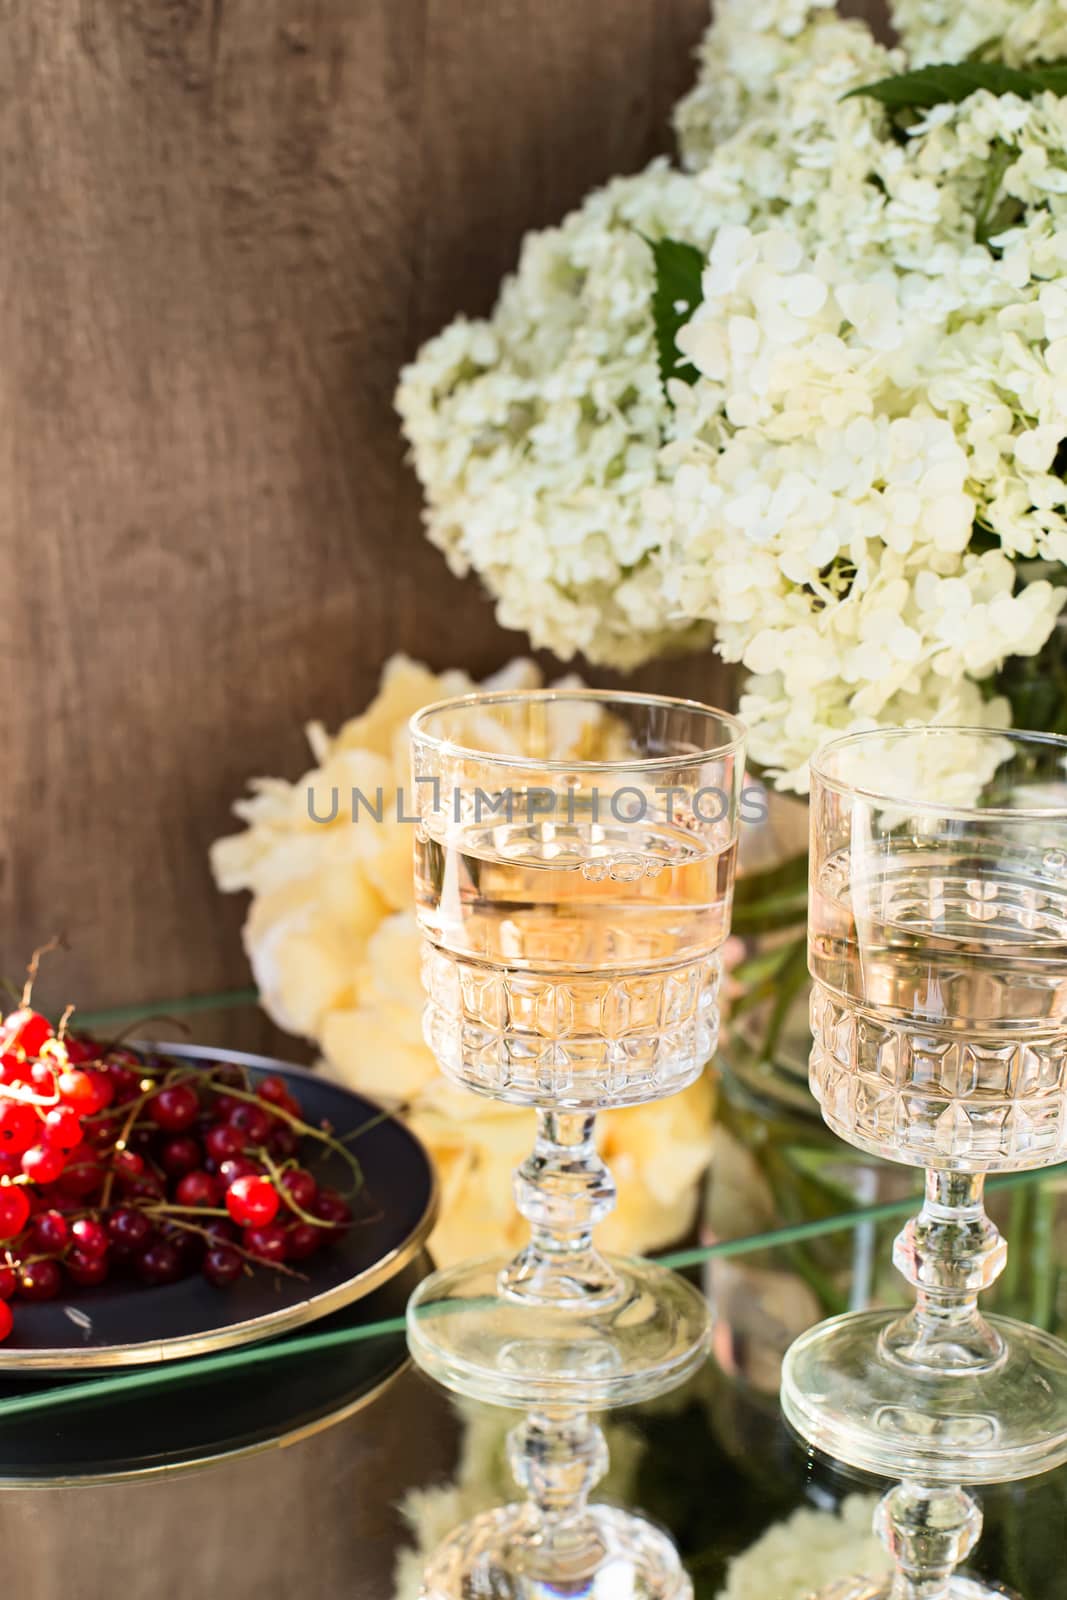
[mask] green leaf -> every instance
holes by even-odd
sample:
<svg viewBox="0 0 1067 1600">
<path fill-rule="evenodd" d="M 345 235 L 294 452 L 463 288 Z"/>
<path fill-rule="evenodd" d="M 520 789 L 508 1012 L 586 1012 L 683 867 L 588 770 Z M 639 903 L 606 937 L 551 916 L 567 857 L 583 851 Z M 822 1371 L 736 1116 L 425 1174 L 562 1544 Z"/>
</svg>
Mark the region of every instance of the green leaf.
<svg viewBox="0 0 1067 1600">
<path fill-rule="evenodd" d="M 734 966 L 731 971 L 732 982 L 747 990 L 756 984 L 761 985 L 775 978 L 789 959 L 791 946 L 787 943 L 765 948 Z"/>
<path fill-rule="evenodd" d="M 753 905 L 795 891 L 806 895 L 808 884 L 808 853 L 804 851 L 791 856 L 771 867 L 758 872 L 744 872 L 736 881 L 734 905 Z"/>
<path fill-rule="evenodd" d="M 777 985 L 775 1000 L 768 1023 L 762 1047 L 764 1061 L 773 1061 L 782 1031 L 795 1001 L 809 983 L 806 934 L 802 934 L 794 943 L 790 957 L 783 969 Z"/>
<path fill-rule="evenodd" d="M 890 77 L 852 90 L 842 98 L 870 97 L 893 109 L 928 109 L 939 104 L 961 102 L 980 89 L 998 95 L 1012 93 L 1028 99 L 1046 91 L 1059 95 L 1067 94 L 1067 63 L 1049 63 L 1025 69 L 1012 68 L 999 63 L 963 62 L 930 65 L 921 69 Z"/>
<path fill-rule="evenodd" d="M 1054 628 L 1048 640 L 1037 654 L 1030 656 L 1010 656 L 989 684 L 990 691 L 1007 696 L 1012 708 L 1012 726 L 1061 735 L 1067 734 L 1067 631 L 1060 625 Z"/>
<path fill-rule="evenodd" d="M 745 936 L 780 930 L 806 921 L 808 886 L 808 860 L 806 852 L 787 859 L 775 867 L 756 873 L 744 873 L 736 882 L 733 905 L 732 931 Z"/>
<path fill-rule="evenodd" d="M 668 379 L 675 378 L 692 385 L 699 376 L 698 369 L 680 355 L 676 341 L 679 330 L 691 317 L 703 299 L 702 277 L 706 258 L 698 248 L 678 240 L 664 238 L 657 240 L 645 239 L 653 253 L 656 279 L 652 302 L 661 381 L 669 403 Z"/>
<path fill-rule="evenodd" d="M 795 894 L 770 897 L 756 904 L 735 906 L 731 922 L 731 931 L 744 937 L 777 932 L 803 924 L 807 913 L 807 894 L 799 892 Z"/>
</svg>

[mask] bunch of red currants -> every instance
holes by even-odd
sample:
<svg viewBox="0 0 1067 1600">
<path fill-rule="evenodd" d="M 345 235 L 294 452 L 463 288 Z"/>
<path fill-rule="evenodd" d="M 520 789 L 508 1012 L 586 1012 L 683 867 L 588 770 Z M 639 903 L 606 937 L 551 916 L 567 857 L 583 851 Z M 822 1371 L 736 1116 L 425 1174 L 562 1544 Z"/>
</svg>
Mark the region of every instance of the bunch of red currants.
<svg viewBox="0 0 1067 1600">
<path fill-rule="evenodd" d="M 222 1064 L 200 1069 L 67 1033 L 25 1003 L 0 1022 L 0 1340 L 13 1326 L 11 1299 L 48 1300 L 60 1294 L 66 1281 L 81 1289 L 102 1284 L 115 1272 L 127 1272 L 148 1286 L 172 1283 L 198 1269 L 211 1284 L 224 1287 L 260 1263 L 288 1273 L 341 1233 L 352 1219 L 345 1196 L 319 1184 L 299 1159 L 309 1140 L 342 1154 L 358 1187 L 359 1165 L 327 1131 L 307 1124 L 286 1080 L 272 1075 L 253 1084 L 243 1069 Z"/>
</svg>

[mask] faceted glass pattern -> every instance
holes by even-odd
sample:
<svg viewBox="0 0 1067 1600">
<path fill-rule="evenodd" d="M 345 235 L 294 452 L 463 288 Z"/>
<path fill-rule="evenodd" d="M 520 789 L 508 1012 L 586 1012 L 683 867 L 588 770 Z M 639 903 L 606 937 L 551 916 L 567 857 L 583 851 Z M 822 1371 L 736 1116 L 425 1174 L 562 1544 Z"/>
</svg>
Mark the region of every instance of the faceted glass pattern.
<svg viewBox="0 0 1067 1600">
<path fill-rule="evenodd" d="M 444 1071 L 463 1086 L 508 1101 L 573 1109 L 636 1104 L 678 1092 L 700 1074 L 714 1050 L 718 1029 L 719 958 L 715 953 L 664 972 L 569 975 L 555 980 L 543 973 L 503 972 L 446 953 L 425 943 L 422 974 L 428 997 L 424 1020 L 425 1038 Z"/>
<path fill-rule="evenodd" d="M 809 963 L 812 978 L 810 1082 L 827 1124 L 845 1140 L 880 1157 L 927 1169 L 925 1203 L 895 1242 L 894 1263 L 915 1291 L 914 1308 L 904 1315 L 878 1310 L 835 1317 L 796 1339 L 782 1367 L 782 1405 L 788 1420 L 810 1444 L 862 1470 L 904 1480 L 882 1502 L 875 1524 L 896 1565 L 889 1583 L 850 1582 L 825 1590 L 820 1600 L 989 1600 L 995 1592 L 955 1575 L 981 1531 L 977 1503 L 961 1486 L 1026 1478 L 1067 1461 L 1067 1346 L 1036 1328 L 983 1313 L 978 1298 L 1004 1268 L 1007 1248 L 983 1208 L 986 1173 L 1043 1167 L 1067 1156 L 1067 739 L 1025 732 L 935 727 L 881 730 L 849 736 L 822 749 L 812 762 Z"/>
<path fill-rule="evenodd" d="M 844 1001 L 817 983 L 811 995 L 812 1048 L 809 1079 L 827 1124 L 842 1138 L 866 1151 L 911 1165 L 980 1172 L 1028 1169 L 1061 1161 L 1067 1154 L 1067 1033 L 1007 1040 L 1001 1035 L 983 1039 L 929 1030 L 928 1026 L 891 1019 Z"/>
</svg>

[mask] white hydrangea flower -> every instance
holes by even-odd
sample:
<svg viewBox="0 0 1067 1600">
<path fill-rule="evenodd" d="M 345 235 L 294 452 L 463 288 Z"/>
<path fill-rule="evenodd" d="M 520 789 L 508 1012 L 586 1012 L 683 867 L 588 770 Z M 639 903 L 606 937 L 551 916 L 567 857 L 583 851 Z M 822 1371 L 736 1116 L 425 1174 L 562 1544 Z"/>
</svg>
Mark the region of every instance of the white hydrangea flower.
<svg viewBox="0 0 1067 1600">
<path fill-rule="evenodd" d="M 833 0 L 720 0 L 714 7 L 714 18 L 698 49 L 698 83 L 675 108 L 674 124 L 684 165 L 695 171 L 702 167 L 720 141 L 734 133 L 776 93 L 782 74 L 811 58 L 815 36 L 822 23 L 839 26 Z M 868 31 L 857 23 L 856 34 Z"/>
<path fill-rule="evenodd" d="M 837 1513 L 802 1506 L 784 1521 L 772 1527 L 746 1551 L 729 1563 L 727 1581 L 717 1600 L 780 1600 L 808 1600 L 825 1586 L 860 1573 L 875 1579 L 891 1571 L 891 1561 L 871 1527 L 876 1502 L 873 1497 L 854 1495 L 846 1499 Z"/>
<path fill-rule="evenodd" d="M 563 227 L 532 238 L 491 322 L 449 328 L 406 373 L 400 400 L 429 502 L 429 530 L 458 570 L 477 569 L 497 599 L 501 619 L 561 653 L 627 666 L 670 644 L 707 640 L 750 673 L 743 704 L 755 754 L 785 786 L 804 787 L 807 758 L 823 739 L 855 727 L 912 720 L 1004 723 L 1010 710 L 988 687 L 1008 657 L 1040 651 L 1063 604 L 1067 537 L 1067 97 L 977 94 L 896 124 L 879 103 L 847 92 L 909 65 L 820 0 L 723 0 L 705 42 L 702 81 L 678 113 L 688 177 L 659 166 L 596 194 Z M 699 376 L 661 396 L 648 303 L 653 266 L 632 228 L 683 238 L 708 251 L 701 304 L 677 339 Z M 1067 2 L 973 7 L 975 26 L 1002 30 L 1021 61 L 1033 11 L 1059 27 Z M 950 29 L 956 9 L 928 3 L 901 11 L 908 28 Z"/>
<path fill-rule="evenodd" d="M 580 649 L 593 658 L 629 667 L 671 644 L 693 642 L 702 636 L 692 619 L 670 612 L 652 561 L 657 532 L 642 514 L 643 492 L 662 476 L 658 456 L 665 421 L 651 307 L 654 270 L 647 239 L 669 236 L 707 248 L 716 219 L 694 180 L 659 161 L 637 177 L 619 180 L 596 192 L 558 228 L 527 236 L 516 275 L 505 283 L 492 318 L 481 322 L 458 321 L 429 343 L 402 374 L 396 402 L 427 494 L 427 531 L 459 574 L 474 568 L 493 592 L 501 625 L 527 631 L 536 644 L 567 658 Z"/>
<path fill-rule="evenodd" d="M 1056 61 L 1067 55 L 1067 4 L 1062 0 L 952 0 L 890 0 L 891 18 L 913 66 L 962 61 L 973 56 L 988 56 L 1019 67 L 1037 61 Z"/>
<path fill-rule="evenodd" d="M 721 228 L 710 253 L 701 305 L 678 339 L 702 378 L 684 397 L 688 430 L 666 452 L 677 468 L 673 487 L 650 494 L 650 510 L 664 519 L 664 585 L 682 612 L 713 622 L 720 651 L 753 674 L 741 709 L 751 729 L 751 751 L 790 787 L 803 789 L 811 750 L 838 733 L 877 723 L 1005 720 L 1004 702 L 984 702 L 979 685 L 1008 655 L 1034 653 L 1049 636 L 1064 594 L 1044 579 L 1015 592 L 1015 568 L 1004 553 L 970 548 L 980 508 L 967 451 L 949 417 L 935 414 L 927 393 L 928 329 L 908 312 L 898 279 L 854 277 L 841 257 L 825 249 L 809 257 L 791 231 Z M 1042 470 L 1050 441 L 1025 429 L 1020 436 Z"/>
</svg>

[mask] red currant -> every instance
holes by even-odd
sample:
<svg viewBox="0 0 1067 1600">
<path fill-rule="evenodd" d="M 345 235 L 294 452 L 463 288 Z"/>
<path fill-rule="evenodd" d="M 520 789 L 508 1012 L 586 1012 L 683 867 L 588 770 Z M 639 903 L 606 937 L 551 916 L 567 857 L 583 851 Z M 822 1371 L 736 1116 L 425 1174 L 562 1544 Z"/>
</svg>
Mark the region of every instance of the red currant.
<svg viewBox="0 0 1067 1600">
<path fill-rule="evenodd" d="M 203 1223 L 204 1232 L 210 1235 L 212 1243 L 232 1243 L 237 1239 L 238 1231 L 234 1224 L 227 1218 L 217 1217 L 207 1217 Z"/>
<path fill-rule="evenodd" d="M 311 1208 L 313 1214 L 322 1221 L 330 1225 L 325 1232 L 336 1233 L 341 1231 L 351 1222 L 351 1211 L 341 1195 L 331 1189 L 325 1188 L 320 1190 L 319 1194 Z"/>
<path fill-rule="evenodd" d="M 199 1101 L 195 1090 L 190 1083 L 176 1083 L 162 1087 L 148 1102 L 148 1109 L 156 1126 L 168 1132 L 184 1132 L 196 1122 L 199 1111 Z"/>
<path fill-rule="evenodd" d="M 290 1096 L 290 1086 L 275 1073 L 266 1078 L 262 1078 L 256 1086 L 256 1093 L 260 1099 L 266 1099 L 267 1106 L 282 1106 Z"/>
<path fill-rule="evenodd" d="M 102 1070 L 89 1070 L 87 1075 L 90 1079 L 95 1101 L 93 1108 L 94 1113 L 104 1110 L 113 1103 L 115 1096 L 115 1086 L 109 1074 Z"/>
<path fill-rule="evenodd" d="M 11 1085 L 24 1082 L 27 1076 L 27 1068 L 24 1058 L 14 1053 L 5 1053 L 0 1056 L 0 1083 Z"/>
<path fill-rule="evenodd" d="M 0 1301 L 5 1301 L 11 1299 L 17 1289 L 17 1275 L 15 1270 L 12 1266 L 5 1264 L 0 1266 Z"/>
<path fill-rule="evenodd" d="M 144 1158 L 136 1152 L 129 1149 L 115 1151 L 113 1162 L 113 1167 L 116 1174 L 123 1182 L 131 1182 L 139 1179 L 144 1176 L 146 1169 Z"/>
<path fill-rule="evenodd" d="M 152 1233 L 151 1223 L 143 1212 L 130 1208 L 119 1208 L 108 1217 L 107 1232 L 116 1257 L 128 1259 L 139 1252 L 147 1245 Z"/>
<path fill-rule="evenodd" d="M 78 1069 L 69 1069 L 59 1074 L 56 1087 L 61 1103 L 72 1108 L 81 1115 L 90 1115 L 96 1108 L 96 1091 L 89 1073 Z"/>
<path fill-rule="evenodd" d="M 204 1144 L 207 1154 L 217 1163 L 221 1163 L 230 1158 L 240 1155 L 245 1141 L 240 1131 L 228 1124 L 220 1124 L 210 1128 L 204 1136 Z"/>
<path fill-rule="evenodd" d="M 195 1138 L 184 1134 L 174 1136 L 165 1142 L 160 1153 L 159 1160 L 165 1172 L 171 1177 L 180 1178 L 199 1167 L 202 1159 L 201 1145 Z"/>
<path fill-rule="evenodd" d="M 234 1282 L 242 1270 L 242 1261 L 237 1251 L 221 1243 L 208 1249 L 202 1263 L 202 1271 L 205 1278 L 214 1286 L 224 1287 Z"/>
<path fill-rule="evenodd" d="M 0 1150 L 10 1153 L 20 1155 L 34 1143 L 39 1134 L 40 1120 L 32 1107 L 10 1099 L 0 1099 Z"/>
<path fill-rule="evenodd" d="M 44 1142 L 61 1150 L 71 1150 L 82 1141 L 82 1128 L 78 1113 L 69 1107 L 61 1105 L 50 1110 L 45 1116 L 42 1132 Z"/>
<path fill-rule="evenodd" d="M 92 1255 L 80 1250 L 74 1249 L 64 1258 L 64 1266 L 72 1281 L 80 1287 L 92 1287 L 105 1282 L 111 1269 L 106 1251 L 102 1254 Z"/>
<path fill-rule="evenodd" d="M 66 1247 L 69 1235 L 69 1227 L 66 1219 L 59 1210 L 52 1209 L 41 1212 L 33 1218 L 30 1231 L 30 1249 L 45 1255 L 57 1255 Z"/>
<path fill-rule="evenodd" d="M 226 1194 L 226 1207 L 232 1219 L 242 1227 L 260 1227 L 272 1223 L 279 1209 L 279 1198 L 276 1190 L 266 1177 L 248 1175 L 237 1178 L 229 1187 Z"/>
<path fill-rule="evenodd" d="M 244 1144 L 261 1145 L 266 1141 L 274 1125 L 274 1119 L 262 1106 L 243 1102 L 238 1104 L 228 1119 L 230 1126 L 238 1130 L 244 1137 Z"/>
<path fill-rule="evenodd" d="M 287 1231 L 277 1223 L 268 1223 L 247 1227 L 242 1235 L 242 1245 L 247 1252 L 258 1260 L 269 1263 L 281 1262 L 285 1259 L 288 1245 Z"/>
<path fill-rule="evenodd" d="M 296 1260 L 306 1259 L 317 1252 L 326 1241 L 329 1230 L 324 1227 L 309 1223 L 298 1221 L 287 1229 L 287 1259 Z"/>
<path fill-rule="evenodd" d="M 163 1224 L 160 1235 L 173 1244 L 178 1254 L 183 1275 L 192 1268 L 199 1265 L 205 1248 L 205 1242 L 200 1234 L 184 1226 L 177 1220 Z"/>
<path fill-rule="evenodd" d="M 136 1270 L 145 1283 L 156 1286 L 175 1282 L 181 1276 L 182 1264 L 180 1254 L 173 1243 L 163 1238 L 152 1241 L 136 1258 Z"/>
<path fill-rule="evenodd" d="M 95 1193 L 102 1186 L 104 1174 L 97 1152 L 88 1144 L 83 1142 L 68 1153 L 62 1176 L 62 1188 L 73 1197 L 84 1198 Z"/>
<path fill-rule="evenodd" d="M 284 1192 L 283 1199 L 290 1198 L 296 1207 L 309 1212 L 318 1195 L 318 1186 L 313 1176 L 303 1168 L 293 1168 L 282 1174 L 281 1185 Z"/>
<path fill-rule="evenodd" d="M 64 1152 L 48 1145 L 40 1144 L 31 1146 L 22 1155 L 21 1162 L 23 1174 L 35 1182 L 44 1185 L 56 1182 L 63 1173 L 66 1165 L 66 1157 Z"/>
<path fill-rule="evenodd" d="M 52 1299 L 58 1294 L 62 1283 L 62 1275 L 59 1265 L 52 1259 L 43 1259 L 22 1266 L 19 1272 L 18 1289 L 20 1297 L 29 1301 L 44 1301 Z"/>
<path fill-rule="evenodd" d="M 250 1158 L 243 1156 L 238 1156 L 225 1160 L 219 1168 L 219 1176 L 225 1191 L 239 1178 L 261 1176 L 264 1170 L 262 1166 Z"/>
<path fill-rule="evenodd" d="M 0 1184 L 0 1239 L 9 1239 L 21 1232 L 30 1216 L 30 1202 L 23 1187 L 8 1183 Z"/>
<path fill-rule="evenodd" d="M 53 1029 L 46 1018 L 29 1008 L 23 1007 L 11 1013 L 4 1021 L 2 1031 L 3 1046 L 6 1050 L 17 1044 L 28 1057 L 36 1057 L 45 1043 L 53 1037 Z"/>
<path fill-rule="evenodd" d="M 104 1152 L 109 1151 L 120 1135 L 121 1123 L 119 1118 L 108 1116 L 101 1120 L 93 1120 L 83 1129 L 85 1142 L 97 1150 Z"/>
<path fill-rule="evenodd" d="M 113 1090 L 115 1104 L 122 1105 L 134 1099 L 141 1093 L 140 1086 L 141 1078 L 140 1073 L 126 1066 L 108 1063 L 106 1074 Z"/>
<path fill-rule="evenodd" d="M 123 1190 L 125 1199 L 133 1200 L 158 1201 L 164 1197 L 165 1190 L 163 1180 L 152 1172 L 146 1172 L 143 1176 L 124 1183 Z"/>
<path fill-rule="evenodd" d="M 96 1257 L 106 1254 L 108 1247 L 108 1233 L 100 1222 L 92 1218 L 81 1218 L 74 1221 L 70 1228 L 70 1232 L 73 1246 L 86 1257 Z"/>
<path fill-rule="evenodd" d="M 97 1062 L 100 1058 L 100 1046 L 92 1040 L 77 1035 L 67 1034 L 65 1041 L 68 1062 L 73 1066 L 80 1066 L 90 1062 Z"/>
<path fill-rule="evenodd" d="M 201 1207 L 213 1207 L 218 1205 L 222 1186 L 218 1178 L 202 1170 L 195 1170 L 183 1176 L 177 1185 L 175 1195 L 178 1203 L 184 1206 Z"/>
<path fill-rule="evenodd" d="M 57 1070 L 54 1062 L 43 1060 L 34 1063 L 29 1069 L 28 1074 L 29 1083 L 38 1094 L 49 1097 L 54 1097 L 56 1093 L 57 1075 Z"/>
<path fill-rule="evenodd" d="M 0 1341 L 5 1340 L 11 1333 L 14 1319 L 10 1306 L 4 1301 L 0 1301 Z"/>
<path fill-rule="evenodd" d="M 294 1129 L 283 1123 L 277 1123 L 271 1132 L 268 1141 L 268 1148 L 271 1154 L 278 1159 L 285 1160 L 296 1154 L 299 1147 L 299 1137 Z"/>
</svg>

